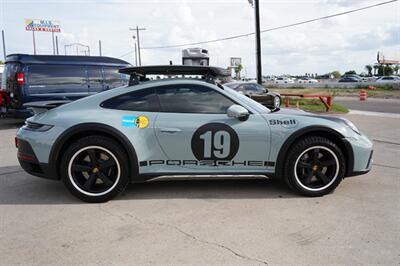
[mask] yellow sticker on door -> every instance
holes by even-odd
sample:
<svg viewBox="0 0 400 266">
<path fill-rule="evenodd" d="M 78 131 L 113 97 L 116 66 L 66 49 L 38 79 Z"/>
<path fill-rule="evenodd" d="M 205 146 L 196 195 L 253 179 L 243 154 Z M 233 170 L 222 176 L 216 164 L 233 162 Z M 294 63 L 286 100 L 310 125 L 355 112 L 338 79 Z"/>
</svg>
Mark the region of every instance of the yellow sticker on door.
<svg viewBox="0 0 400 266">
<path fill-rule="evenodd" d="M 148 127 L 149 121 L 149 120 L 146 116 L 140 115 L 142 116 L 123 116 L 122 119 L 122 126 L 129 127 L 133 127 L 144 128 Z"/>
</svg>

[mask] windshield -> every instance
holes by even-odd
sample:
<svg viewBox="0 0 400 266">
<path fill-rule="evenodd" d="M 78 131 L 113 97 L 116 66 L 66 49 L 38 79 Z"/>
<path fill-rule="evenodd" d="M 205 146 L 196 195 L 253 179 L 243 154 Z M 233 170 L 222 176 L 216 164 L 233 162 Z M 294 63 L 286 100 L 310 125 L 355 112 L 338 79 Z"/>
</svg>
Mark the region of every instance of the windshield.
<svg viewBox="0 0 400 266">
<path fill-rule="evenodd" d="M 243 102 L 247 105 L 252 107 L 252 108 L 256 109 L 257 112 L 262 113 L 270 113 L 271 111 L 271 110 L 254 100 L 232 89 L 227 86 L 223 85 L 224 89 L 228 93 L 232 95 L 236 98 Z"/>
</svg>

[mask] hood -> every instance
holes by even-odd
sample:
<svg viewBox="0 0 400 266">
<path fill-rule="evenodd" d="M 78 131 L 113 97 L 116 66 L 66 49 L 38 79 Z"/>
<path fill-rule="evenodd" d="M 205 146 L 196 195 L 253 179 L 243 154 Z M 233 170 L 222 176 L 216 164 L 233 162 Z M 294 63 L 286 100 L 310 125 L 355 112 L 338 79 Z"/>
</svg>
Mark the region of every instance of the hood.
<svg viewBox="0 0 400 266">
<path fill-rule="evenodd" d="M 347 120 L 343 118 L 330 115 L 324 115 L 316 114 L 312 113 L 297 109 L 286 108 L 282 108 L 278 111 L 270 113 L 272 114 L 287 115 L 304 116 L 317 118 L 324 119 L 336 122 L 342 123 Z"/>
<path fill-rule="evenodd" d="M 312 115 L 314 114 L 301 110 L 297 109 L 283 108 L 282 108 L 278 111 L 272 113 L 274 114 L 291 115 Z"/>
</svg>

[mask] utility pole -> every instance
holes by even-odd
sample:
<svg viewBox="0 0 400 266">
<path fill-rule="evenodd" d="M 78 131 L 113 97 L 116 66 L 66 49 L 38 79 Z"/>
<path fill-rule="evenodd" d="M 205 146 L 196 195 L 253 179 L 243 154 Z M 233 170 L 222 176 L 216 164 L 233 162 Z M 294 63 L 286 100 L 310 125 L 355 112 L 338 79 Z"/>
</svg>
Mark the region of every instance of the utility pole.
<svg viewBox="0 0 400 266">
<path fill-rule="evenodd" d="M 261 53 L 261 47 L 260 30 L 260 26 L 259 7 L 259 0 L 252 0 L 254 1 L 255 19 L 255 30 L 256 50 L 256 62 L 257 78 L 257 82 L 258 84 L 262 84 L 262 72 Z"/>
<path fill-rule="evenodd" d="M 137 25 L 136 28 L 129 28 L 129 30 L 136 30 L 137 45 L 138 61 L 140 67 L 141 65 L 141 59 L 140 46 L 140 42 L 139 31 L 144 30 L 146 30 L 146 28 L 139 28 Z"/>
<path fill-rule="evenodd" d="M 2 39 L 3 49 L 4 63 L 6 60 L 6 52 L 5 41 L 4 30 L 2 30 Z"/>
<path fill-rule="evenodd" d="M 133 35 L 132 37 L 134 41 L 134 56 L 135 66 L 138 66 L 137 54 L 136 37 Z"/>
<path fill-rule="evenodd" d="M 101 40 L 99 40 L 99 56 L 102 56 L 102 49 L 101 44 Z"/>
</svg>

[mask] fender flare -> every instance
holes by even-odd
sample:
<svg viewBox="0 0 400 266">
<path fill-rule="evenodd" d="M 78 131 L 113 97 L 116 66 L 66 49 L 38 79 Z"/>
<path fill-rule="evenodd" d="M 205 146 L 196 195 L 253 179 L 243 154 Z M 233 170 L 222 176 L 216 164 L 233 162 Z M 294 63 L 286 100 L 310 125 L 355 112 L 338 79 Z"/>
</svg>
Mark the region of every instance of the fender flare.
<svg viewBox="0 0 400 266">
<path fill-rule="evenodd" d="M 354 155 L 353 150 L 350 143 L 345 138 L 342 134 L 331 128 L 323 126 L 308 126 L 294 132 L 286 139 L 279 152 L 276 161 L 275 176 L 279 177 L 283 177 L 283 170 L 287 153 L 289 149 L 300 137 L 308 135 L 312 135 L 315 133 L 321 135 L 320 133 L 326 133 L 328 138 L 333 138 L 340 141 L 339 143 L 336 143 L 342 150 L 346 158 L 346 176 L 348 176 L 352 173 L 354 166 Z"/>
<path fill-rule="evenodd" d="M 64 146 L 70 139 L 78 134 L 83 134 L 86 132 L 98 132 L 99 134 L 103 134 L 108 135 L 117 140 L 122 146 L 122 148 L 126 150 L 130 162 L 129 166 L 131 174 L 131 180 L 138 175 L 138 161 L 136 152 L 132 144 L 126 136 L 121 132 L 113 127 L 105 124 L 99 123 L 81 123 L 73 126 L 64 131 L 56 140 L 52 146 L 49 156 L 49 171 L 51 175 L 57 177 L 54 179 L 60 179 L 59 172 L 59 161 L 61 158 L 61 151 Z"/>
</svg>

